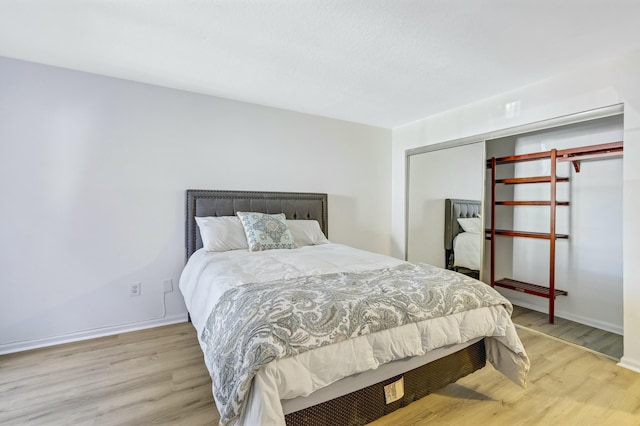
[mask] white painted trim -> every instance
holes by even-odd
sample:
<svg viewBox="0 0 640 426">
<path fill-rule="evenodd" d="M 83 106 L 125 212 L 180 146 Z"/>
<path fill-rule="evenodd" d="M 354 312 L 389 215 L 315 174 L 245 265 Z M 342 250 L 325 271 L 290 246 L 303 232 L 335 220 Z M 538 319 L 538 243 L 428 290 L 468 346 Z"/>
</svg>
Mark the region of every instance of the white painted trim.
<svg viewBox="0 0 640 426">
<path fill-rule="evenodd" d="M 568 125 L 623 114 L 624 112 L 624 103 L 604 107 L 536 122 L 529 123 L 476 135 L 414 148 L 405 150 L 405 156 L 409 156 L 468 144 L 478 142 L 501 138 Z"/>
<path fill-rule="evenodd" d="M 620 360 L 620 361 L 617 365 L 624 368 L 640 373 L 640 361 L 628 359 L 630 358 L 628 357 L 623 356 Z"/>
<path fill-rule="evenodd" d="M 163 318 L 131 323 L 86 330 L 46 338 L 26 340 L 8 343 L 0 345 L 0 355 L 56 345 L 101 337 L 114 335 L 139 330 L 153 328 L 161 326 L 179 323 L 188 321 L 186 315 L 182 313 Z"/>
<path fill-rule="evenodd" d="M 570 313 L 557 309 L 557 305 L 556 304 L 555 316 L 558 317 L 576 322 L 603 330 L 614 333 L 619 335 L 623 335 L 623 327 L 619 326 L 619 325 L 606 322 L 593 320 L 593 319 Z M 542 307 L 520 299 L 507 297 L 513 304 L 519 306 L 539 312 L 547 314 L 549 312 Z"/>
</svg>

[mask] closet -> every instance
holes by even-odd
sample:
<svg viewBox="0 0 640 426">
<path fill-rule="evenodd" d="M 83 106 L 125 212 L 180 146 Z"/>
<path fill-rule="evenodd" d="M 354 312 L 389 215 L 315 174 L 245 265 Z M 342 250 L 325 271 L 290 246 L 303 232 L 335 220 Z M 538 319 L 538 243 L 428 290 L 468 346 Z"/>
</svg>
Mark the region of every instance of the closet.
<svg viewBox="0 0 640 426">
<path fill-rule="evenodd" d="M 580 172 L 581 161 L 588 160 L 595 160 L 621 156 L 623 151 L 623 142 L 615 142 L 560 150 L 554 149 L 546 151 L 500 157 L 493 157 L 487 161 L 487 166 L 491 171 L 491 220 L 486 237 L 490 242 L 490 283 L 492 287 L 498 286 L 548 299 L 549 323 L 554 324 L 555 297 L 566 296 L 569 292 L 555 288 L 555 273 L 556 239 L 568 239 L 570 235 L 556 232 L 556 207 L 569 207 L 570 201 L 557 199 L 557 183 L 570 183 L 570 177 L 566 176 L 562 177 L 557 176 L 557 163 L 570 161 L 576 173 Z M 496 240 L 497 236 L 543 239 L 549 241 L 549 273 L 547 286 L 506 278 L 495 280 Z M 497 229 L 496 224 L 497 206 L 509 206 L 513 208 L 520 206 L 537 206 L 542 208 L 549 209 L 549 232 L 533 232 L 525 230 L 505 229 Z M 496 185 L 522 185 L 525 184 L 542 184 L 549 185 L 549 200 L 498 200 L 496 194 Z M 506 164 L 541 160 L 549 160 L 550 168 L 550 175 L 536 176 L 512 177 L 497 179 L 497 167 Z"/>
<path fill-rule="evenodd" d="M 515 305 L 547 313 L 550 324 L 558 316 L 622 335 L 622 191 L 623 117 L 618 115 L 487 140 L 484 164 L 486 168 L 483 215 L 485 229 L 484 264 L 481 279 L 495 287 Z"/>
</svg>

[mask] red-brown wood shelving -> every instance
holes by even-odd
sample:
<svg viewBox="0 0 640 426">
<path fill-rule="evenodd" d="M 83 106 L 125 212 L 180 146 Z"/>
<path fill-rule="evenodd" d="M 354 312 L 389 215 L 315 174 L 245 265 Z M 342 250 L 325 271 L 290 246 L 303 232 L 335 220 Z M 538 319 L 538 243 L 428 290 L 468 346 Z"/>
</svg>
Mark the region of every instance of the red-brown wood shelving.
<svg viewBox="0 0 640 426">
<path fill-rule="evenodd" d="M 542 297 L 549 297 L 550 293 L 548 287 L 538 285 L 507 278 L 505 278 L 500 280 L 496 281 L 495 285 L 513 290 L 527 293 Z M 554 295 L 556 296 L 569 294 L 564 290 L 554 289 Z"/>
<path fill-rule="evenodd" d="M 556 177 L 557 161 L 571 161 L 576 172 L 580 172 L 580 161 L 610 157 L 621 156 L 623 152 L 623 141 L 561 150 L 553 149 L 549 151 L 487 159 L 487 167 L 491 169 L 492 182 L 491 191 L 491 227 L 485 230 L 485 235 L 490 241 L 490 282 L 493 287 L 497 286 L 542 297 L 549 298 L 549 323 L 554 324 L 555 296 L 568 295 L 567 291 L 555 289 L 555 244 L 557 239 L 568 239 L 569 235 L 556 233 L 556 206 L 569 206 L 569 201 L 556 201 L 556 183 L 569 182 L 569 177 Z M 549 241 L 549 287 L 524 282 L 508 278 L 495 280 L 495 252 L 496 236 L 518 237 L 544 239 Z M 548 206 L 550 210 L 549 233 L 496 229 L 496 206 Z M 510 185 L 548 183 L 550 187 L 550 199 L 542 201 L 532 201 L 496 200 L 496 184 Z M 551 160 L 550 176 L 540 176 L 496 179 L 496 169 L 498 165 L 529 161 L 547 160 Z"/>
<path fill-rule="evenodd" d="M 497 179 L 495 183 L 514 184 L 539 183 L 550 183 L 551 180 L 550 176 L 538 176 L 534 177 L 512 178 L 501 179 Z M 557 178 L 555 182 L 568 182 L 569 178 L 564 177 L 562 178 Z"/>
<path fill-rule="evenodd" d="M 518 237 L 532 238 L 550 240 L 551 238 L 550 233 L 530 232 L 525 232 L 521 231 L 509 230 L 495 229 L 495 235 Z M 569 239 L 569 234 L 555 234 L 555 239 Z M 487 238 L 490 239 L 490 229 L 487 229 Z"/>
<path fill-rule="evenodd" d="M 508 205 L 517 206 L 515 205 L 523 206 L 527 205 L 532 206 L 547 206 L 551 205 L 551 201 L 497 201 L 495 205 Z M 557 206 L 568 206 L 570 202 L 560 202 L 556 201 L 555 204 Z"/>
</svg>

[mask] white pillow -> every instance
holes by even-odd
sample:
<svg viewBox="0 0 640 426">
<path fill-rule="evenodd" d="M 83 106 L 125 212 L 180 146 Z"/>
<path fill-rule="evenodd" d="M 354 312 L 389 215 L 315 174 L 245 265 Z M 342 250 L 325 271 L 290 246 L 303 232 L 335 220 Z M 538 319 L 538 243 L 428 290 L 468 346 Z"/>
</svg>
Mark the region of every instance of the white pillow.
<svg viewBox="0 0 640 426">
<path fill-rule="evenodd" d="M 480 234 L 482 230 L 482 223 L 480 217 L 476 217 L 472 218 L 458 218 L 457 220 L 460 226 L 463 228 L 464 232 L 472 233 L 476 234 Z"/>
<path fill-rule="evenodd" d="M 248 249 L 248 245 L 244 229 L 238 217 L 234 216 L 223 216 L 219 217 L 194 217 L 199 227 L 203 244 L 203 248 L 207 251 L 220 252 L 241 249 Z"/>
<path fill-rule="evenodd" d="M 287 224 L 292 235 L 295 243 L 298 247 L 305 246 L 323 244 L 329 243 L 329 241 L 321 230 L 319 223 L 315 220 L 292 220 L 288 219 Z"/>
</svg>

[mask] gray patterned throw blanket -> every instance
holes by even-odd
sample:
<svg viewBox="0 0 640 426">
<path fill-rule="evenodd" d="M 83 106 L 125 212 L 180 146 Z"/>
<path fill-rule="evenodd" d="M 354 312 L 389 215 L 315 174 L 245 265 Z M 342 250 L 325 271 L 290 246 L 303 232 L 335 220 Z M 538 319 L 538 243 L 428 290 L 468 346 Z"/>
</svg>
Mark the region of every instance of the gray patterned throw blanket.
<svg viewBox="0 0 640 426">
<path fill-rule="evenodd" d="M 362 272 L 326 274 L 257 284 L 246 284 L 229 290 L 222 296 L 210 315 L 201 336 L 206 348 L 205 359 L 212 374 L 214 396 L 224 424 L 239 416 L 254 376 L 259 369 L 273 360 L 293 356 L 312 349 L 394 327 L 482 307 L 503 304 L 512 310 L 509 302 L 487 285 L 459 274 L 428 265 L 406 263 L 392 268 Z"/>
</svg>

